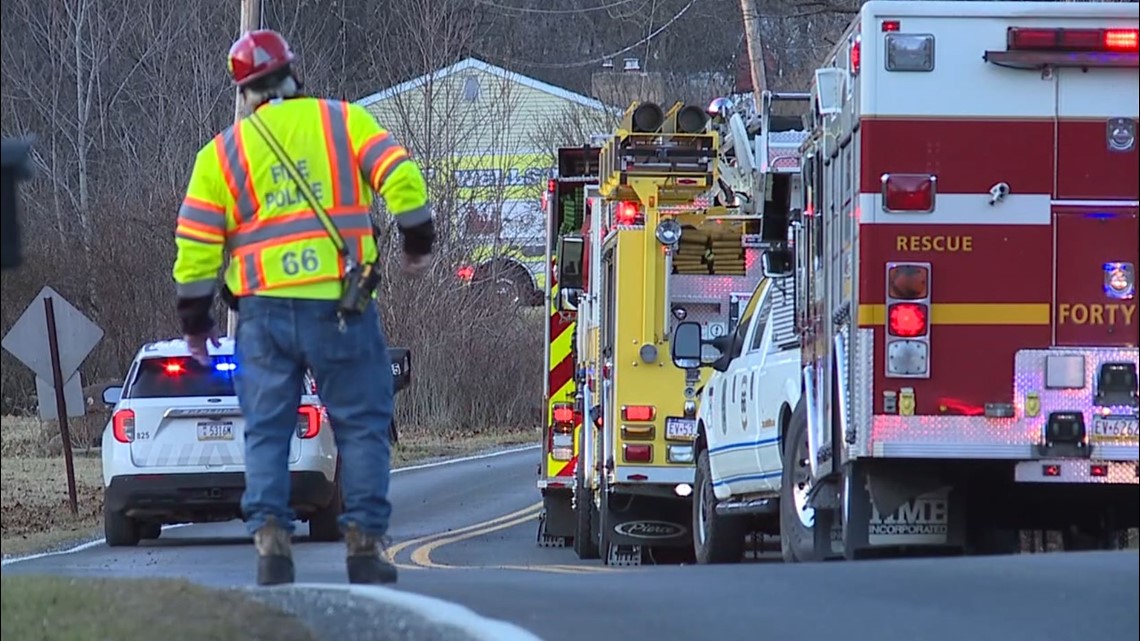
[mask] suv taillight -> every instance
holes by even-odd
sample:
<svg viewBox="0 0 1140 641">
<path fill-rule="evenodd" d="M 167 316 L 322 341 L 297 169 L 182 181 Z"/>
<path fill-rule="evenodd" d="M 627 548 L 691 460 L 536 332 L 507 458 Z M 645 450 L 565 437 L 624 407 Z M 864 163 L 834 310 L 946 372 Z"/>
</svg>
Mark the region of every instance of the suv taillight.
<svg viewBox="0 0 1140 641">
<path fill-rule="evenodd" d="M 299 438 L 304 439 L 314 438 L 319 434 L 321 421 L 321 412 L 318 407 L 310 405 L 301 405 L 298 410 L 298 418 L 296 431 Z"/>
<path fill-rule="evenodd" d="M 120 409 L 112 416 L 112 432 L 115 439 L 121 443 L 128 443 L 133 442 L 135 426 L 135 415 L 133 411 L 129 409 Z"/>
</svg>

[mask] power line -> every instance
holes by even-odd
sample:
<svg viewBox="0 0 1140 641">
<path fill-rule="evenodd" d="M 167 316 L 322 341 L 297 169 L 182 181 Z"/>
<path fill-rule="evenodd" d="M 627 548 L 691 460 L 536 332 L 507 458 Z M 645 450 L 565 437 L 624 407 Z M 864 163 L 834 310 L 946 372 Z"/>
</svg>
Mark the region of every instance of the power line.
<svg viewBox="0 0 1140 641">
<path fill-rule="evenodd" d="M 676 22 L 695 4 L 697 0 L 690 0 L 679 12 L 662 25 L 645 37 L 621 49 L 602 56 L 580 61 L 568 63 L 543 63 L 505 58 L 498 58 L 501 62 L 514 66 L 548 69 L 572 69 L 597 64 L 627 52 L 647 43 L 668 29 Z"/>
<path fill-rule="evenodd" d="M 488 7 L 505 11 L 520 13 L 551 15 L 556 15 L 579 14 L 611 9 L 628 4 L 638 0 L 615 0 L 606 4 L 596 6 L 573 9 L 540 9 L 534 8 L 518 7 L 496 3 L 488 0 L 476 0 L 477 3 Z"/>
</svg>

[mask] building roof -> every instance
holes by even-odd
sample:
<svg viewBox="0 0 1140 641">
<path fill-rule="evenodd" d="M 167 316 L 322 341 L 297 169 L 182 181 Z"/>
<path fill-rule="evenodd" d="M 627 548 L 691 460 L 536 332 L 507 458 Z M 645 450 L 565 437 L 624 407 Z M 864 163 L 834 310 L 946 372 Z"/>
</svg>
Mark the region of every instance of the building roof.
<svg viewBox="0 0 1140 641">
<path fill-rule="evenodd" d="M 477 70 L 554 96 L 594 110 L 612 112 L 615 108 L 609 107 L 597 100 L 539 80 L 470 57 L 449 66 L 421 76 L 359 99 L 357 103 L 365 107 L 381 101 L 465 70 Z"/>
</svg>

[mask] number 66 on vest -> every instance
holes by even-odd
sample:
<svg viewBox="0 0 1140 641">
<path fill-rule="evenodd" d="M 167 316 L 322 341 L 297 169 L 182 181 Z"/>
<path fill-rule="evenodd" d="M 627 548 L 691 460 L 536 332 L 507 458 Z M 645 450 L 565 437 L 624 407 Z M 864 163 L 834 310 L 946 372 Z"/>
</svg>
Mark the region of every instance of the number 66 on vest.
<svg viewBox="0 0 1140 641">
<path fill-rule="evenodd" d="M 282 268 L 285 273 L 290 276 L 297 275 L 300 271 L 311 272 L 316 271 L 320 266 L 320 262 L 316 250 L 312 248 L 308 248 L 301 251 L 298 260 L 298 253 L 293 251 L 286 252 L 282 255 L 281 262 Z"/>
</svg>

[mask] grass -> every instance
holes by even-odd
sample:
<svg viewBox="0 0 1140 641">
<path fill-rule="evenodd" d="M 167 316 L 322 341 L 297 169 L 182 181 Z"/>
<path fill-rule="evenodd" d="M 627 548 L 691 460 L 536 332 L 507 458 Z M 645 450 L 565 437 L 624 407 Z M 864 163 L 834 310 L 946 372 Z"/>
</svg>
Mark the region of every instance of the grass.
<svg viewBox="0 0 1140 641">
<path fill-rule="evenodd" d="M 184 580 L 115 580 L 30 576 L 0 577 L 4 597 L 1 604 L 4 638 L 22 641 L 152 641 L 159 639 L 166 641 L 314 641 L 315 637 L 305 625 L 288 615 L 233 591 L 218 591 L 196 586 Z"/>
<path fill-rule="evenodd" d="M 0 551 L 3 555 L 24 554 L 63 547 L 101 536 L 102 518 L 102 482 L 101 463 L 98 450 L 76 450 L 74 459 L 79 513 L 73 516 L 69 508 L 64 460 L 58 453 L 58 438 L 52 440 L 58 429 L 54 423 L 45 423 L 33 418 L 1 417 L 2 455 L 0 466 L 2 497 L 0 508 Z M 399 443 L 393 453 L 393 468 L 441 458 L 463 455 L 536 441 L 534 430 L 505 430 L 492 433 L 481 432 L 461 433 L 402 427 L 399 431 Z"/>
</svg>

